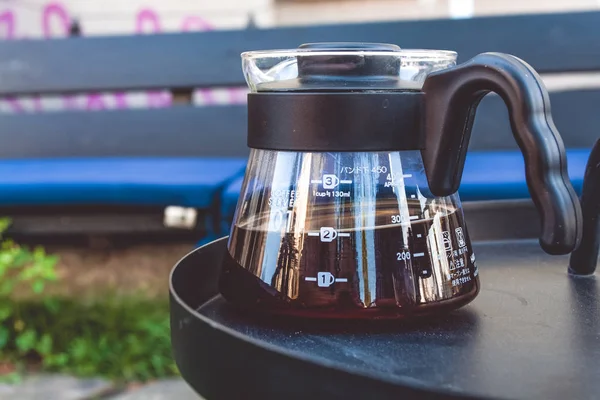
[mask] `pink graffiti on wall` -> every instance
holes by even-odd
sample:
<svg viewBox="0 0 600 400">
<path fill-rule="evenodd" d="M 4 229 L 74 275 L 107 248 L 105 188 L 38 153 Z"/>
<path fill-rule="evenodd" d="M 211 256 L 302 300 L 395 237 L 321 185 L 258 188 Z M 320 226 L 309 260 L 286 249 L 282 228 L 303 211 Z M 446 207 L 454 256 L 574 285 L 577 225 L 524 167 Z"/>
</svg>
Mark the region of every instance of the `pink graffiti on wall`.
<svg viewBox="0 0 600 400">
<path fill-rule="evenodd" d="M 61 36 L 69 36 L 69 29 L 71 22 L 68 12 L 62 4 L 58 3 L 50 3 L 44 6 L 42 14 L 42 26 L 43 36 L 46 38 Z M 58 25 L 59 30 L 56 34 L 53 30 L 53 26 L 55 26 Z"/>
<path fill-rule="evenodd" d="M 68 12 L 62 4 L 53 2 L 44 5 L 42 9 L 40 25 L 41 25 L 42 37 L 47 38 L 65 36 L 69 35 L 70 18 Z M 26 34 L 17 34 L 17 17 L 14 10 L 9 9 L 0 13 L 0 39 L 4 40 L 21 39 L 26 38 Z"/>
<path fill-rule="evenodd" d="M 135 25 L 135 32 L 139 34 L 142 33 L 159 33 L 163 31 L 160 15 L 152 9 L 144 8 L 137 13 Z M 214 26 L 208 21 L 201 17 L 193 15 L 183 17 L 180 29 L 182 31 L 206 31 L 213 30 Z"/>
<path fill-rule="evenodd" d="M 136 19 L 136 23 L 135 32 L 139 34 L 142 33 L 160 33 L 162 30 L 159 17 L 157 13 L 150 9 L 143 9 L 138 12 Z"/>
<path fill-rule="evenodd" d="M 192 31 L 207 31 L 215 29 L 209 22 L 200 17 L 196 16 L 189 16 L 184 19 L 182 23 L 181 30 L 185 32 Z"/>
<path fill-rule="evenodd" d="M 42 6 L 40 22 L 41 37 L 45 38 L 68 37 L 72 17 L 65 6 L 58 2 L 50 2 Z M 63 108 L 70 109 L 102 110 L 109 108 L 123 109 L 129 107 L 127 94 L 123 93 L 105 94 L 94 93 L 82 96 L 62 96 Z M 149 8 L 144 8 L 136 14 L 133 29 L 136 34 L 160 33 L 164 31 L 163 22 L 159 13 Z M 27 35 L 19 32 L 18 15 L 12 8 L 0 12 L 0 40 L 24 39 Z M 31 99 L 22 99 L 8 98 L 0 100 L 11 112 L 39 111 L 44 108 L 40 97 L 35 97 Z M 208 20 L 196 15 L 183 16 L 178 27 L 179 31 L 213 31 L 214 27 Z M 170 106 L 172 98 L 170 93 L 165 91 L 153 91 L 145 94 L 147 106 L 156 108 Z M 201 89 L 196 91 L 197 98 L 204 104 L 214 104 L 218 101 L 213 90 Z M 237 89 L 227 89 L 225 102 L 230 103 L 242 102 L 245 91 Z M 85 18 L 83 22 L 85 35 Z"/>
<path fill-rule="evenodd" d="M 15 35 L 15 18 L 13 10 L 8 10 L 0 13 L 0 34 L 2 39 L 14 39 Z"/>
</svg>

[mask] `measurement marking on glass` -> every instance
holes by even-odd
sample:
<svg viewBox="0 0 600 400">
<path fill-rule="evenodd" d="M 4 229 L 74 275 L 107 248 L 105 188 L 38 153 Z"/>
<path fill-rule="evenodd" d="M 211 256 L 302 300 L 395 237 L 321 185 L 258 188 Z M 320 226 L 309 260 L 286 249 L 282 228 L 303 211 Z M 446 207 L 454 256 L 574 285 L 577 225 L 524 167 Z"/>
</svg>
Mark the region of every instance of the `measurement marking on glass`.
<svg viewBox="0 0 600 400">
<path fill-rule="evenodd" d="M 419 216 L 410 216 L 409 219 L 412 220 L 418 220 L 419 218 Z"/>
<path fill-rule="evenodd" d="M 322 184 L 323 189 L 332 189 L 336 188 L 340 184 L 351 184 L 353 180 L 340 180 L 336 175 L 332 174 L 324 174 L 321 179 L 310 180 L 312 184 Z"/>
<path fill-rule="evenodd" d="M 347 283 L 348 281 L 348 279 L 346 278 L 335 278 L 335 282 L 343 283 Z M 305 281 L 315 282 L 317 281 L 317 277 L 305 277 Z"/>
<path fill-rule="evenodd" d="M 305 277 L 305 281 L 312 282 L 317 282 L 317 286 L 322 287 L 327 287 L 331 286 L 335 282 L 344 283 L 348 282 L 348 278 L 338 278 L 334 277 L 332 273 L 326 272 L 318 272 L 316 277 Z"/>
<path fill-rule="evenodd" d="M 424 257 L 425 255 L 425 253 L 423 252 L 419 253 L 413 253 L 413 257 L 417 258 L 420 257 Z"/>
<path fill-rule="evenodd" d="M 340 237 L 350 237 L 350 234 L 345 232 L 338 232 L 337 236 L 338 235 Z M 308 232 L 308 236 L 320 236 L 321 234 L 321 232 Z"/>
<path fill-rule="evenodd" d="M 308 236 L 320 237 L 321 242 L 331 242 L 338 237 L 351 237 L 350 233 L 344 232 L 338 232 L 335 228 L 331 227 L 321 227 L 319 231 L 311 231 L 307 232 Z"/>
<path fill-rule="evenodd" d="M 410 178 L 414 175 L 410 174 L 403 174 L 402 177 L 405 178 Z"/>
</svg>

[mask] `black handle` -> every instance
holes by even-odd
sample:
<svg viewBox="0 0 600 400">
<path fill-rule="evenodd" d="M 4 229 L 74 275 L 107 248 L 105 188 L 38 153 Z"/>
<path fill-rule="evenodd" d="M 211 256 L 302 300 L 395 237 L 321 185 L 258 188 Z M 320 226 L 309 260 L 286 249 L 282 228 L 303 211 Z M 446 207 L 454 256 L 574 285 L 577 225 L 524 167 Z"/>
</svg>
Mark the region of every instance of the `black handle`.
<svg viewBox="0 0 600 400">
<path fill-rule="evenodd" d="M 524 156 L 527 182 L 531 196 L 541 215 L 542 229 L 540 244 L 545 251 L 551 254 L 567 254 L 578 246 L 581 235 L 581 210 L 577 196 L 568 178 L 566 157 L 563 142 L 551 118 L 549 97 L 541 79 L 532 67 L 514 56 L 496 53 L 484 53 L 459 66 L 430 74 L 425 81 L 423 89 L 425 93 L 425 149 L 422 154 L 431 192 L 438 196 L 450 195 L 458 190 L 461 179 L 476 108 L 482 98 L 491 91 L 500 95 L 508 107 L 513 134 Z"/>
<path fill-rule="evenodd" d="M 583 213 L 583 236 L 580 246 L 571 255 L 569 266 L 570 272 L 577 275 L 589 275 L 594 273 L 597 265 L 600 245 L 600 138 L 594 146 L 587 164 L 584 180 L 581 202 Z"/>
</svg>

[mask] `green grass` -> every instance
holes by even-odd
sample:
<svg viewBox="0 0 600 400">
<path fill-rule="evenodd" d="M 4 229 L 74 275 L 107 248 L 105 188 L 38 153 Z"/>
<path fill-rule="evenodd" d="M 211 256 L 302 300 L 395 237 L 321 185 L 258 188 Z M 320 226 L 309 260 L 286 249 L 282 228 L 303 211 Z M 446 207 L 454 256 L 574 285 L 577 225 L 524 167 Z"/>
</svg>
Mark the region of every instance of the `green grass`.
<svg viewBox="0 0 600 400">
<path fill-rule="evenodd" d="M 78 376 L 98 376 L 127 381 L 144 381 L 155 378 L 176 375 L 177 371 L 171 353 L 168 303 L 130 298 L 108 298 L 85 304 L 69 299 L 46 299 L 42 301 L 23 301 L 13 304 L 13 309 L 19 311 L 4 320 L 2 326 L 5 338 L 1 357 L 22 366 L 35 363 L 45 370 L 72 374 Z"/>
</svg>

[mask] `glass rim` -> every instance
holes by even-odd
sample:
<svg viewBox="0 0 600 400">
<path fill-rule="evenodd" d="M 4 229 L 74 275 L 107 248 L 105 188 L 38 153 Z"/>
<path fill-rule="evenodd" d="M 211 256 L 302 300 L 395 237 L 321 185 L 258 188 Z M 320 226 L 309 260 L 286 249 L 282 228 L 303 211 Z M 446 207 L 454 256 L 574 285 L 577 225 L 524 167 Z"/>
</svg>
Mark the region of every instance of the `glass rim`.
<svg viewBox="0 0 600 400">
<path fill-rule="evenodd" d="M 323 50 L 315 49 L 275 49 L 273 50 L 266 50 L 246 51 L 241 53 L 242 60 L 250 60 L 264 58 L 290 58 L 300 56 L 322 56 L 345 55 L 382 56 L 396 56 L 403 58 L 426 60 L 446 61 L 455 61 L 457 57 L 457 52 L 449 50 L 417 49 L 401 49 L 392 51 L 380 50 L 342 49 L 338 50 L 332 49 Z"/>
</svg>

